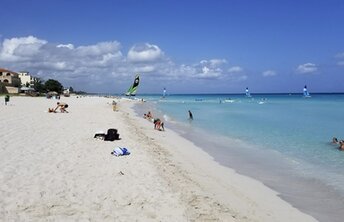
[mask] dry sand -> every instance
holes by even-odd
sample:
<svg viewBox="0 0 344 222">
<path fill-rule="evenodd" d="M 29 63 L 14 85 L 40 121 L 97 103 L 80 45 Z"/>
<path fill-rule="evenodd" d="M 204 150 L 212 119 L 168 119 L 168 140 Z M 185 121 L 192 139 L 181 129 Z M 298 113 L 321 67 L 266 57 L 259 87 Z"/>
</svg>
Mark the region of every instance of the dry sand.
<svg viewBox="0 0 344 222">
<path fill-rule="evenodd" d="M 64 98 L 60 100 L 69 104 L 69 113 L 47 113 L 48 108 L 54 107 L 57 101 L 43 98 L 12 97 L 9 105 L 0 105 L 0 121 L 1 125 L 0 138 L 0 221 L 7 221 L 179 221 L 269 221 L 273 222 L 282 221 L 316 221 L 311 217 L 302 213 L 278 197 L 277 193 L 257 181 L 237 173 L 216 163 L 209 155 L 190 142 L 168 129 L 164 132 L 155 131 L 151 122 L 135 115 L 131 107 L 138 102 L 121 99 L 118 103 L 118 111 L 114 112 L 111 105 L 112 99 L 95 97 L 74 97 Z M 100 130 L 105 131 L 109 128 L 118 128 L 121 140 L 110 142 L 94 139 L 93 135 Z M 131 155 L 116 157 L 109 154 L 116 146 L 126 147 L 131 151 Z"/>
</svg>

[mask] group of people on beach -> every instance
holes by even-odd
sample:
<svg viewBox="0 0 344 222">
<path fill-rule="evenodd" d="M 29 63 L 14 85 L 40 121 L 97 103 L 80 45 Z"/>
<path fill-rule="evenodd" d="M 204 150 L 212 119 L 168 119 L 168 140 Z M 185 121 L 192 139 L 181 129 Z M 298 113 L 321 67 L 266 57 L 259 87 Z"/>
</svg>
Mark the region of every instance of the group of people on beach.
<svg viewBox="0 0 344 222">
<path fill-rule="evenodd" d="M 335 137 L 333 137 L 332 142 L 332 144 L 338 144 L 339 145 L 338 149 L 342 151 L 344 151 L 344 140 L 340 140 L 340 141 Z"/>
<path fill-rule="evenodd" d="M 67 113 L 69 112 L 65 109 L 68 108 L 68 104 L 61 102 L 57 102 L 57 104 L 56 108 L 49 108 L 48 111 L 50 113 L 56 113 L 58 109 L 59 109 L 61 113 Z"/>
<path fill-rule="evenodd" d="M 161 131 L 162 131 L 166 130 L 164 128 L 164 122 L 162 121 L 158 118 L 154 118 L 151 112 L 149 110 L 147 114 L 145 113 L 143 117 L 144 118 L 154 123 L 154 129 Z"/>
</svg>

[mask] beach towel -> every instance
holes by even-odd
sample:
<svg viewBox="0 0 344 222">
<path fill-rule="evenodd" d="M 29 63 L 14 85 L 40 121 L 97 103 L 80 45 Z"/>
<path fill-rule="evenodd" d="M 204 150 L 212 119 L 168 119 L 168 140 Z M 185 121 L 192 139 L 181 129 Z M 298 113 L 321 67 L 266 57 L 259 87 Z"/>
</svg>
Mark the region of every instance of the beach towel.
<svg viewBox="0 0 344 222">
<path fill-rule="evenodd" d="M 130 153 L 128 149 L 127 148 L 117 147 L 116 147 L 111 154 L 116 156 L 129 155 Z"/>
<path fill-rule="evenodd" d="M 94 138 L 98 139 L 103 140 L 105 139 L 106 135 L 103 131 L 97 131 L 94 136 Z"/>
</svg>

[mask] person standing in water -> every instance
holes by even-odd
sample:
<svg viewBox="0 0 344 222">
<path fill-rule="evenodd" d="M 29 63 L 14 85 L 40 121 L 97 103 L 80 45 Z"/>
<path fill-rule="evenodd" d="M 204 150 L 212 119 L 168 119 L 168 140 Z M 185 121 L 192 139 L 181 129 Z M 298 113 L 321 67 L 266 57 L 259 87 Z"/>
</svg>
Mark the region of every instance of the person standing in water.
<svg viewBox="0 0 344 222">
<path fill-rule="evenodd" d="M 189 119 L 192 120 L 193 120 L 193 115 L 191 111 L 189 109 L 188 111 L 189 115 Z"/>
</svg>

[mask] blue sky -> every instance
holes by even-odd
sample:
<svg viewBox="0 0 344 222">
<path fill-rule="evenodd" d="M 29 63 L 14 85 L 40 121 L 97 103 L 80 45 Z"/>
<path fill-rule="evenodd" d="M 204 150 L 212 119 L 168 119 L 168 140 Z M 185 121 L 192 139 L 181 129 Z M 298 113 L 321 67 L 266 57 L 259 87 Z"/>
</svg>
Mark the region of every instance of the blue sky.
<svg viewBox="0 0 344 222">
<path fill-rule="evenodd" d="M 71 86 L 75 89 L 91 92 L 122 93 L 129 87 L 136 73 L 141 73 L 141 85 L 138 93 L 160 93 L 165 86 L 169 93 L 242 93 L 248 86 L 251 92 L 301 92 L 306 83 L 310 92 L 343 92 L 344 68 L 344 1 L 289 0 L 261 1 L 238 0 L 158 1 L 143 1 L 124 0 L 120 1 L 100 0 L 1 0 L 0 27 L 0 67 L 18 71 L 26 70 L 36 76 L 46 79 L 53 78 L 58 80 L 65 86 Z"/>
</svg>

